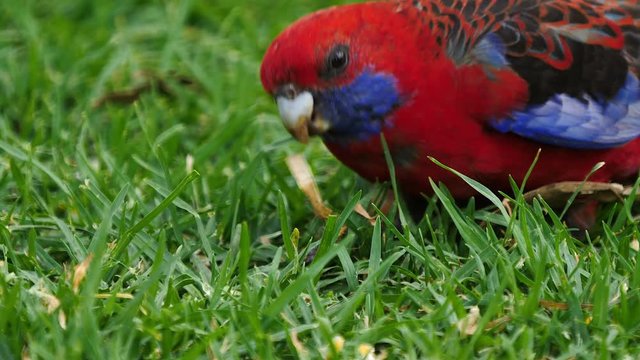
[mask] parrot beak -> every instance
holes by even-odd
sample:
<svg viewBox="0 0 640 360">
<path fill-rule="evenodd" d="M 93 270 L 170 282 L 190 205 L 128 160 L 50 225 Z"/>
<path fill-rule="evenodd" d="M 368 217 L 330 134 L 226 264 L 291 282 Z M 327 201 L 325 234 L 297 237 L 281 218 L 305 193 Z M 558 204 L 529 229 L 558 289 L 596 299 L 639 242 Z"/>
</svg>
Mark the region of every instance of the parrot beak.
<svg viewBox="0 0 640 360">
<path fill-rule="evenodd" d="M 329 122 L 324 119 L 314 112 L 314 99 L 312 94 L 308 91 L 298 92 L 293 85 L 288 85 L 279 90 L 276 96 L 276 100 L 281 118 L 285 127 L 294 138 L 300 142 L 306 144 L 310 136 L 322 134 L 329 129 Z"/>
</svg>

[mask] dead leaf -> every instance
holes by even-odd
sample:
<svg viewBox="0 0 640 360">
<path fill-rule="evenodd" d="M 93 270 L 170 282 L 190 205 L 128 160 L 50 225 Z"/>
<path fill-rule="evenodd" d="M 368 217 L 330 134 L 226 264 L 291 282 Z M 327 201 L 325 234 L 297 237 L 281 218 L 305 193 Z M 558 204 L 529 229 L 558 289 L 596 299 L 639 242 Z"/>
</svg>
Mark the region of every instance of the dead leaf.
<svg viewBox="0 0 640 360">
<path fill-rule="evenodd" d="M 480 318 L 480 312 L 479 307 L 473 305 L 470 309 L 468 314 L 464 318 L 459 320 L 457 326 L 461 334 L 468 335 L 473 335 L 477 329 L 478 325 L 478 322 Z"/>
<path fill-rule="evenodd" d="M 73 292 L 77 293 L 80 285 L 84 279 L 87 271 L 93 258 L 93 254 L 88 254 L 86 258 L 79 264 L 75 266 L 72 285 Z"/>
<path fill-rule="evenodd" d="M 35 294 L 40 298 L 47 309 L 47 312 L 50 314 L 54 312 L 59 307 L 61 303 L 59 299 L 53 295 L 48 293 L 48 292 L 41 290 L 36 290 Z"/>
</svg>

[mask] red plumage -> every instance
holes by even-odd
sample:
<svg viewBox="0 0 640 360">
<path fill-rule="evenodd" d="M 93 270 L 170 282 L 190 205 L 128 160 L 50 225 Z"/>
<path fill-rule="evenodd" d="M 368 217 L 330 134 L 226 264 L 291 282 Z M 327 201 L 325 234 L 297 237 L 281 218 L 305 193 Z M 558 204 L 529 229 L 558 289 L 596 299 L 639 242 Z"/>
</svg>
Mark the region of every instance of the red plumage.
<svg viewBox="0 0 640 360">
<path fill-rule="evenodd" d="M 599 105 L 613 102 L 620 90 L 626 85 L 635 93 L 635 88 L 624 84 L 624 76 L 638 74 L 640 35 L 638 28 L 640 12 L 637 1 L 541 0 L 467 0 L 411 1 L 407 0 L 358 4 L 330 8 L 304 17 L 284 31 L 269 48 L 262 63 L 261 76 L 265 89 L 275 96 L 280 96 L 282 87 L 290 86 L 292 99 L 302 90 L 313 93 L 316 107 L 330 107 L 318 102 L 324 91 L 348 86 L 367 69 L 383 74 L 391 74 L 403 102 L 381 119 L 370 119 L 383 122 L 382 130 L 396 164 L 398 182 L 406 193 L 429 192 L 428 178 L 444 182 L 456 197 L 467 197 L 474 192 L 454 175 L 438 167 L 429 160 L 431 156 L 494 189 L 508 189 L 508 175 L 521 181 L 530 166 L 538 150 L 542 149 L 539 161 L 529 181 L 530 188 L 567 180 L 582 180 L 597 162 L 603 161 L 607 164 L 591 178 L 596 181 L 617 181 L 637 175 L 640 165 L 640 137 L 620 145 L 596 149 L 575 148 L 524 137 L 512 132 L 500 132 L 490 125 L 492 121 L 509 117 L 516 112 L 526 112 L 559 94 L 568 94 L 584 102 L 596 97 Z M 323 133 L 326 146 L 340 160 L 368 180 L 387 180 L 388 172 L 379 138 L 376 134 L 365 137 L 330 133 Z M 349 53 L 348 64 L 335 75 L 326 76 L 327 56 L 337 44 L 347 44 Z M 489 34 L 497 34 L 501 43 L 486 54 L 479 49 Z M 318 109 L 304 123 L 315 132 L 312 125 Z M 627 122 L 639 121 L 628 109 Z M 637 104 L 631 101 L 627 105 L 631 109 Z M 502 55 L 507 64 L 501 64 Z"/>
</svg>

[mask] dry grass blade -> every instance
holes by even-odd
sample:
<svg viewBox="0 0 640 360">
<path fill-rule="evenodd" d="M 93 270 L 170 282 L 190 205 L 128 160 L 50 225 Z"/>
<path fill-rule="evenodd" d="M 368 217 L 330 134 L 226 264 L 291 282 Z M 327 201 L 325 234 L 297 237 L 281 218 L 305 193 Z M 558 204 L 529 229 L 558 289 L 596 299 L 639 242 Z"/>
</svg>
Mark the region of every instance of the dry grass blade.
<svg viewBox="0 0 640 360">
<path fill-rule="evenodd" d="M 485 327 L 485 331 L 489 331 L 503 327 L 508 323 L 513 319 L 509 316 L 503 316 L 499 318 L 489 322 Z"/>
<path fill-rule="evenodd" d="M 584 182 L 574 181 L 567 181 L 546 185 L 537 189 L 528 192 L 524 194 L 525 201 L 531 202 L 535 197 L 542 197 L 550 206 L 563 206 L 566 202 L 572 196 L 575 191 L 579 190 L 578 199 L 583 200 L 591 200 L 601 202 L 611 202 L 618 201 L 631 194 L 631 187 L 626 187 L 617 183 Z"/>
<path fill-rule="evenodd" d="M 325 205 L 310 167 L 303 155 L 297 154 L 286 157 L 286 161 L 287 165 L 295 180 L 298 186 L 303 192 L 311 204 L 315 214 L 319 217 L 325 219 L 332 214 L 332 210 Z M 371 225 L 375 224 L 376 219 L 368 213 L 366 209 L 359 203 L 354 207 L 354 212 L 366 219 Z M 343 228 L 341 232 L 343 233 L 347 228 Z"/>
<path fill-rule="evenodd" d="M 567 303 L 558 302 L 547 300 L 540 300 L 539 302 L 540 306 L 548 310 L 568 310 L 569 308 L 569 304 Z M 589 310 L 593 308 L 593 304 L 581 304 L 580 306 L 582 309 Z"/>
<path fill-rule="evenodd" d="M 357 203 L 354 209 L 354 213 L 355 212 L 364 218 L 369 221 L 369 222 L 372 226 L 375 225 L 376 219 L 375 217 L 371 216 L 363 206 L 359 203 Z"/>
<path fill-rule="evenodd" d="M 141 84 L 126 90 L 115 91 L 105 94 L 94 102 L 93 108 L 99 108 L 107 104 L 112 104 L 129 105 L 135 102 L 144 94 L 155 90 L 161 95 L 169 97 L 173 97 L 174 93 L 170 84 L 176 84 L 192 88 L 197 88 L 197 85 L 195 81 L 185 76 L 177 75 L 169 75 L 168 79 L 166 80 L 157 76 L 152 76 Z"/>
<path fill-rule="evenodd" d="M 118 299 L 127 299 L 129 300 L 134 298 L 135 297 L 131 294 L 127 293 L 118 293 L 114 294 L 104 293 L 105 294 L 100 293 L 102 294 L 97 294 L 94 296 L 98 299 L 108 299 L 112 297 L 114 297 Z"/>
<path fill-rule="evenodd" d="M 303 192 L 309 200 L 316 215 L 321 218 L 325 219 L 332 213 L 331 209 L 324 205 L 323 201 L 313 174 L 309 165 L 304 157 L 299 154 L 286 157 L 287 165 L 295 180 L 298 186 Z"/>
</svg>

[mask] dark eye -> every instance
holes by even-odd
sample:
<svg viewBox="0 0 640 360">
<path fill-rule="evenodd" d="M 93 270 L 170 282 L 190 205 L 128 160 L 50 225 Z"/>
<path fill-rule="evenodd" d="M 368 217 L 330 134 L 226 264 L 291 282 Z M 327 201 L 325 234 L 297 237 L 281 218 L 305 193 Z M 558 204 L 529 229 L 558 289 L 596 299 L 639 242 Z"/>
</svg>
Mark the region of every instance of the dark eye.
<svg viewBox="0 0 640 360">
<path fill-rule="evenodd" d="M 321 74 L 323 78 L 331 78 L 341 74 L 345 70 L 349 63 L 349 47 L 346 45 L 337 45 L 328 53 L 325 64 L 324 68 Z"/>
</svg>

